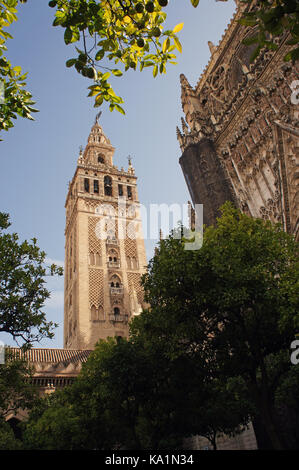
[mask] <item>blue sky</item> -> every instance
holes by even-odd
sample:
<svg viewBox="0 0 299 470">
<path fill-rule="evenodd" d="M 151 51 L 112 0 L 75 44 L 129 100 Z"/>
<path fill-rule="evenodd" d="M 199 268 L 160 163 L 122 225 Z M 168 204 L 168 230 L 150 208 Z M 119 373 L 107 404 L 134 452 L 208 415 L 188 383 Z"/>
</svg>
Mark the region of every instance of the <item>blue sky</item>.
<svg viewBox="0 0 299 470">
<path fill-rule="evenodd" d="M 49 259 L 63 263 L 64 253 L 65 198 L 68 184 L 74 173 L 80 145 L 84 146 L 98 110 L 94 108 L 92 98 L 87 97 L 87 88 L 91 83 L 88 79 L 81 77 L 76 71 L 65 67 L 66 59 L 73 57 L 73 45 L 65 46 L 63 40 L 63 29 L 52 27 L 54 10 L 49 8 L 47 0 L 28 0 L 27 4 L 19 6 L 19 21 L 9 29 L 14 38 L 8 42 L 8 56 L 13 65 L 21 65 L 23 70 L 28 72 L 27 87 L 33 95 L 40 113 L 35 114 L 36 122 L 18 119 L 13 129 L 1 134 L 5 142 L 0 142 L 0 211 L 7 212 L 11 215 L 12 230 L 17 232 L 22 240 L 37 237 L 39 247 L 46 252 Z M 180 150 L 176 137 L 176 128 L 183 114 L 180 101 L 179 74 L 184 72 L 192 86 L 196 84 L 210 57 L 208 40 L 217 45 L 235 9 L 235 1 L 219 2 L 212 0 L 201 0 L 197 9 L 193 8 L 189 0 L 170 0 L 167 9 L 167 29 L 173 28 L 178 23 L 184 22 L 184 28 L 179 34 L 184 53 L 178 55 L 178 65 L 169 65 L 167 74 L 154 79 L 150 70 L 128 72 L 113 82 L 115 91 L 125 100 L 125 116 L 104 107 L 100 122 L 115 149 L 114 163 L 119 167 L 127 167 L 127 156 L 131 154 L 137 177 L 140 202 L 147 207 L 152 203 L 185 204 L 190 199 L 179 163 Z M 63 347 L 63 278 L 48 280 L 48 287 L 52 294 L 44 309 L 49 320 L 59 323 L 54 340 L 44 340 L 39 346 L 59 348 Z M 156 240 L 146 240 L 147 259 L 152 256 Z M 12 339 L 0 333 L 0 340 L 13 345 Z"/>
</svg>

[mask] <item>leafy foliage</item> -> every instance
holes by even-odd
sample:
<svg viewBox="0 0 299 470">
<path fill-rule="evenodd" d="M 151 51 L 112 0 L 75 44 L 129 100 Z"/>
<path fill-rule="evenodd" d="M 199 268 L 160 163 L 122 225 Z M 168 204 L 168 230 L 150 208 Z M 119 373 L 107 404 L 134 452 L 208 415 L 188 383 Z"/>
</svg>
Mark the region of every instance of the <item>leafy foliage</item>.
<svg viewBox="0 0 299 470">
<path fill-rule="evenodd" d="M 54 264 L 49 267 L 45 267 L 45 252 L 41 251 L 36 243 L 37 239 L 32 239 L 32 243 L 25 241 L 19 244 L 19 236 L 15 233 L 5 233 L 10 225 L 8 214 L 0 213 L 0 332 L 5 332 L 11 334 L 15 340 L 22 339 L 25 345 L 31 345 L 32 342 L 39 341 L 45 337 L 51 338 L 54 336 L 52 329 L 58 325 L 46 321 L 45 314 L 41 310 L 45 301 L 50 295 L 49 291 L 45 287 L 45 275 L 63 274 L 62 268 L 58 267 Z"/>
<path fill-rule="evenodd" d="M 290 361 L 282 367 L 275 369 L 275 379 L 270 382 L 269 356 L 287 352 L 298 328 L 298 270 L 298 244 L 278 226 L 274 226 L 269 222 L 249 218 L 226 204 L 216 227 L 208 227 L 205 232 L 202 249 L 195 251 L 184 250 L 184 241 L 171 236 L 161 241 L 158 252 L 150 263 L 148 272 L 144 277 L 146 297 L 152 308 L 133 320 L 132 336 L 142 334 L 143 342 L 165 344 L 167 356 L 172 360 L 182 354 L 201 355 L 215 379 L 240 378 L 246 389 L 246 394 L 237 387 L 236 391 L 248 404 L 248 410 L 264 424 L 273 448 L 280 448 L 281 444 L 275 424 L 274 395 L 281 376 L 290 368 Z"/>
<path fill-rule="evenodd" d="M 24 434 L 25 444 L 27 448 L 42 449 L 176 449 L 181 447 L 183 438 L 199 432 L 209 438 L 214 429 L 229 433 L 236 430 L 241 423 L 247 423 L 248 409 L 240 411 L 231 392 L 220 384 L 204 378 L 202 370 L 194 359 L 182 356 L 171 362 L 156 345 L 144 347 L 141 341 L 110 338 L 100 341 L 77 379 L 71 387 L 54 394 L 48 408 L 39 414 L 34 411 L 26 425 Z"/>
<path fill-rule="evenodd" d="M 11 25 L 14 21 L 17 21 L 17 0 L 0 0 L 0 130 L 8 130 L 14 126 L 13 121 L 18 115 L 25 118 L 34 120 L 31 114 L 38 111 L 32 106 L 36 103 L 32 99 L 31 93 L 25 89 L 26 85 L 25 81 L 27 74 L 24 74 L 20 66 L 12 66 L 11 62 L 3 55 L 7 50 L 6 41 L 13 38 L 5 29 Z"/>
<path fill-rule="evenodd" d="M 93 80 L 94 84 L 89 87 L 90 91 L 89 96 L 95 97 L 95 107 L 100 106 L 104 101 L 108 102 L 111 111 L 115 109 L 123 113 L 122 99 L 116 95 L 108 79 L 113 76 L 118 77 L 122 76 L 124 71 L 141 69 L 140 71 L 148 67 L 153 68 L 153 77 L 166 72 L 166 63 L 174 63 L 175 55 L 174 50 L 182 51 L 181 45 L 176 33 L 181 30 L 183 24 L 178 25 L 172 30 L 162 30 L 166 15 L 161 6 L 168 3 L 161 0 L 148 1 L 140 0 L 103 0 L 99 1 L 91 0 L 51 0 L 49 6 L 57 8 L 53 25 L 65 28 L 64 38 L 65 44 L 82 43 L 76 49 L 79 56 L 69 59 L 66 64 L 68 68 L 74 66 L 78 73 Z M 113 64 L 108 66 L 110 60 Z"/>
<path fill-rule="evenodd" d="M 143 282 L 150 308 L 132 321 L 129 339 L 111 338 L 99 342 L 73 385 L 54 395 L 48 408 L 32 415 L 25 430 L 27 447 L 53 449 L 179 449 L 184 438 L 194 435 L 206 436 L 216 449 L 216 434 L 223 433 L 233 435 L 241 431 L 250 419 L 260 423 L 265 431 L 271 448 L 286 448 L 279 418 L 281 406 L 286 397 L 290 411 L 299 409 L 296 394 L 298 379 L 297 370 L 292 370 L 288 349 L 298 326 L 298 246 L 291 237 L 269 222 L 249 218 L 227 203 L 222 209 L 223 214 L 216 227 L 210 227 L 205 230 L 202 249 L 192 251 L 184 249 L 184 240 L 172 235 L 161 241 Z M 63 421 L 63 409 L 67 411 Z"/>
<path fill-rule="evenodd" d="M 154 77 L 166 73 L 167 64 L 176 64 L 176 52 L 182 53 L 182 45 L 177 35 L 183 26 L 182 22 L 170 30 L 163 29 L 166 18 L 165 8 L 169 0 L 49 0 L 49 6 L 56 9 L 53 25 L 64 28 L 64 41 L 66 45 L 76 44 L 76 55 L 66 61 L 66 66 L 75 68 L 78 73 L 92 81 L 88 96 L 94 98 L 94 106 L 98 107 L 105 103 L 109 105 L 110 111 L 116 110 L 125 115 L 123 99 L 114 92 L 111 80 L 129 70 L 141 70 L 151 68 Z M 245 44 L 258 44 L 251 60 L 257 56 L 263 47 L 274 49 L 278 48 L 275 39 L 287 31 L 291 36 L 290 49 L 284 60 L 297 60 L 299 56 L 298 46 L 299 34 L 299 13 L 297 0 L 242 0 L 246 7 L 240 21 L 242 25 L 254 27 L 257 31 L 251 38 L 244 40 Z M 0 96 L 4 102 L 0 104 L 0 130 L 10 130 L 17 115 L 33 120 L 32 113 L 36 112 L 31 94 L 26 89 L 26 74 L 22 73 L 21 66 L 13 66 L 3 54 L 7 49 L 6 42 L 11 36 L 6 30 L 17 18 L 17 10 L 18 0 L 0 0 L 0 86 L 4 87 L 4 92 Z M 199 6 L 199 0 L 190 0 L 194 7 Z M 20 4 L 28 0 L 19 0 Z"/>
<path fill-rule="evenodd" d="M 110 449 L 119 447 L 118 439 L 129 444 L 131 432 L 127 433 L 130 426 L 125 420 L 129 415 L 124 403 L 120 398 L 124 393 L 124 388 L 109 388 L 110 374 L 117 371 L 106 370 L 107 360 L 115 358 L 116 341 L 110 338 L 106 341 L 101 341 L 76 380 L 73 385 L 55 393 L 48 398 L 45 407 L 41 401 L 38 407 L 33 409 L 26 424 L 24 435 L 25 448 L 36 449 L 59 449 L 63 450 L 86 449 Z M 116 420 L 122 407 L 124 407 L 122 418 Z M 122 377 L 127 369 L 123 368 Z M 124 360 L 120 363 L 124 366 Z M 134 368 L 134 362 L 130 365 Z M 131 379 L 127 375 L 127 381 Z"/>
<path fill-rule="evenodd" d="M 19 450 L 23 448 L 22 442 L 18 439 L 17 440 L 12 429 L 9 424 L 2 419 L 0 419 L 0 451 Z"/>
<path fill-rule="evenodd" d="M 256 2 L 252 0 L 241 0 L 246 4 L 253 7 L 246 11 L 240 21 L 242 25 L 251 27 L 258 30 L 251 38 L 244 40 L 244 44 L 258 44 L 251 58 L 252 62 L 257 56 L 263 47 L 273 50 L 277 50 L 278 46 L 274 39 L 285 33 L 289 33 L 291 37 L 287 44 L 294 47 L 286 54 L 284 60 L 294 62 L 299 59 L 299 3 L 295 0 L 260 0 Z"/>
<path fill-rule="evenodd" d="M 6 349 L 5 363 L 0 365 L 0 420 L 3 420 L 11 414 L 15 414 L 20 409 L 31 408 L 35 402 L 37 390 L 30 382 L 32 376 L 33 370 L 24 360 L 14 358 L 7 347 Z"/>
<path fill-rule="evenodd" d="M 41 405 L 38 407 L 43 408 L 43 412 L 38 417 L 36 408 L 33 408 L 32 414 L 29 420 L 24 427 L 23 438 L 25 448 L 37 450 L 37 449 L 50 450 L 70 450 L 82 448 L 80 444 L 83 440 L 84 430 L 81 426 L 80 420 L 72 406 L 69 406 L 62 398 L 58 392 L 52 400 L 47 400 L 43 407 Z"/>
</svg>

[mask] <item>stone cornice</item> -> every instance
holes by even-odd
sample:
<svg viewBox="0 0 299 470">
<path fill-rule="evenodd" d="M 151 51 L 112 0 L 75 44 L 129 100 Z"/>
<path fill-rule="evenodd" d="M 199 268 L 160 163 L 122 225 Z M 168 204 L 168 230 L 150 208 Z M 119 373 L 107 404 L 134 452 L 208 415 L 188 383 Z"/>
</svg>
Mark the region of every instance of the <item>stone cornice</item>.
<svg viewBox="0 0 299 470">
<path fill-rule="evenodd" d="M 86 170 L 91 170 L 97 172 L 99 172 L 105 174 L 109 174 L 117 176 L 121 176 L 129 178 L 132 178 L 137 180 L 137 176 L 124 170 L 119 170 L 117 166 L 113 165 L 113 166 L 104 165 L 104 164 L 100 166 L 96 166 L 90 163 L 79 163 L 77 167 L 78 170 L 80 168 Z"/>
</svg>

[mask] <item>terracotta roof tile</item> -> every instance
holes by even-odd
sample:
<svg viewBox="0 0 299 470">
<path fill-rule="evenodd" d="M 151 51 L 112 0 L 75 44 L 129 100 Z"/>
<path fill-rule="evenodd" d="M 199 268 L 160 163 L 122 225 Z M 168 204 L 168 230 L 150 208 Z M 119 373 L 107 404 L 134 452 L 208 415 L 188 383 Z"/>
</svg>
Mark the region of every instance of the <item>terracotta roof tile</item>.
<svg viewBox="0 0 299 470">
<path fill-rule="evenodd" d="M 19 348 L 8 348 L 16 358 L 19 357 L 23 358 L 33 363 L 35 362 L 58 363 L 64 362 L 73 363 L 86 362 L 92 350 L 77 350 L 59 349 L 37 348 L 32 348 L 26 351 L 23 351 Z"/>
</svg>

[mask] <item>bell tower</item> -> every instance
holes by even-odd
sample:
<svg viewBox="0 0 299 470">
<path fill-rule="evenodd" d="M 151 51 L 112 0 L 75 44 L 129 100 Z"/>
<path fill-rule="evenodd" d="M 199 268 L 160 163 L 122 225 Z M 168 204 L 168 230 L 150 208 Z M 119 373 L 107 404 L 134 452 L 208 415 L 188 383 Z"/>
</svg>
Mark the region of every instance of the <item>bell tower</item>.
<svg viewBox="0 0 299 470">
<path fill-rule="evenodd" d="M 140 215 L 135 171 L 129 158 L 127 171 L 113 164 L 114 149 L 99 123 L 97 117 L 89 135 L 86 147 L 80 150 L 76 171 L 70 183 L 66 200 L 65 255 L 64 318 L 64 349 L 92 349 L 100 338 L 104 339 L 109 336 L 128 336 L 128 323 L 133 316 L 140 313 L 144 304 L 142 288 L 140 282 L 146 267 L 146 257 Z"/>
</svg>

